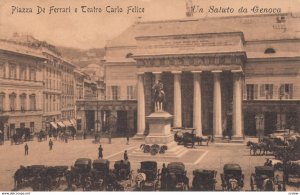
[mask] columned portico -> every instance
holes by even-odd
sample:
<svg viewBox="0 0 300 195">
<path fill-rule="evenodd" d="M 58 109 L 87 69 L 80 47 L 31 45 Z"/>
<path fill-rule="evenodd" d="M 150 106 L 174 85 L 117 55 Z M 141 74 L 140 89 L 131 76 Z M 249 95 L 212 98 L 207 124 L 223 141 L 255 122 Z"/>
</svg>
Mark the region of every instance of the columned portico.
<svg viewBox="0 0 300 195">
<path fill-rule="evenodd" d="M 144 86 L 144 73 L 138 73 L 137 93 L 137 116 L 137 133 L 135 136 L 136 138 L 140 137 L 144 137 L 145 125 L 145 103 Z"/>
<path fill-rule="evenodd" d="M 172 72 L 174 75 L 174 117 L 173 126 L 176 127 L 182 127 L 182 113 L 181 96 L 181 71 L 172 71 Z"/>
<path fill-rule="evenodd" d="M 193 107 L 193 124 L 194 128 L 196 131 L 196 135 L 198 136 L 202 136 L 202 116 L 201 97 L 201 75 L 202 71 L 192 71 L 193 75 L 194 90 Z"/>
<path fill-rule="evenodd" d="M 235 138 L 239 139 L 243 137 L 242 126 L 242 80 L 241 76 L 242 72 L 240 71 L 232 71 L 233 75 L 233 117 L 233 138 Z"/>
<path fill-rule="evenodd" d="M 215 138 L 221 138 L 222 136 L 222 114 L 221 95 L 221 90 L 220 75 L 222 71 L 212 71 L 214 79 L 214 83 L 213 102 L 213 133 Z"/>
</svg>

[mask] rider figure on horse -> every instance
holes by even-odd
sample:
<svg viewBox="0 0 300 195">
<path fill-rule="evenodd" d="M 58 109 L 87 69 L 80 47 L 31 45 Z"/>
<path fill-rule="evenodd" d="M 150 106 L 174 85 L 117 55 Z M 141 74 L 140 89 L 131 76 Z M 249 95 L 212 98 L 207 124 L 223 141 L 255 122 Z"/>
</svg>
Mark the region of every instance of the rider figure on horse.
<svg viewBox="0 0 300 195">
<path fill-rule="evenodd" d="M 165 101 L 165 94 L 163 90 L 163 82 L 162 84 L 161 80 L 157 80 L 157 82 L 153 85 L 152 89 L 154 90 L 154 97 L 155 109 L 156 113 L 158 111 L 163 111 L 163 104 Z"/>
</svg>

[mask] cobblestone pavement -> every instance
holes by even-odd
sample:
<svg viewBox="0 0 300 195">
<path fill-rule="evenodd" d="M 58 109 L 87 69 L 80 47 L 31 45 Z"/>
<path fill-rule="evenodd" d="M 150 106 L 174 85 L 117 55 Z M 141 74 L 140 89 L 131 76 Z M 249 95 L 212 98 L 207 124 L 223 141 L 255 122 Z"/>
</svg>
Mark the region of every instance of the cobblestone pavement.
<svg viewBox="0 0 300 195">
<path fill-rule="evenodd" d="M 0 147 L 0 159 L 1 163 L 0 170 L 0 191 L 9 191 L 13 189 L 13 174 L 19 167 L 21 165 L 27 166 L 35 164 L 41 164 L 50 166 L 59 165 L 66 165 L 70 166 L 74 164 L 75 160 L 80 157 L 86 157 L 92 159 L 96 159 L 98 154 L 98 148 L 99 144 L 94 144 L 91 139 L 83 140 L 72 140 L 67 143 L 59 141 L 53 141 L 54 143 L 53 149 L 51 152 L 48 147 L 48 141 L 39 142 L 35 141 L 28 142 L 29 150 L 29 156 L 24 156 L 24 144 L 18 145 L 12 145 L 8 142 L 1 146 Z M 254 166 L 263 165 L 267 157 L 265 156 L 249 156 L 249 149 L 243 144 L 212 144 L 208 146 L 196 146 L 196 148 L 188 150 L 196 152 L 189 152 L 190 155 L 185 155 L 182 161 L 187 162 L 191 159 L 197 163 L 187 163 L 186 165 L 187 173 L 191 183 L 193 178 L 192 171 L 199 168 L 217 170 L 217 180 L 216 189 L 221 191 L 221 182 L 220 175 L 223 171 L 223 165 L 227 163 L 239 163 L 245 176 L 245 185 L 244 190 L 250 190 L 250 176 L 253 171 L 254 173 Z M 140 146 L 141 141 L 131 140 L 129 145 L 126 145 L 126 138 L 112 138 L 112 144 L 108 144 L 108 139 L 102 139 L 101 142 L 103 149 L 104 158 L 111 161 L 110 167 L 113 168 L 113 161 L 122 159 L 124 150 L 131 150 Z M 136 161 L 130 161 L 135 174 L 140 164 Z M 287 190 L 300 190 L 295 187 L 288 186 Z M 195 155 L 192 154 L 200 155 L 195 161 Z M 162 162 L 159 163 L 159 169 L 162 165 Z"/>
</svg>

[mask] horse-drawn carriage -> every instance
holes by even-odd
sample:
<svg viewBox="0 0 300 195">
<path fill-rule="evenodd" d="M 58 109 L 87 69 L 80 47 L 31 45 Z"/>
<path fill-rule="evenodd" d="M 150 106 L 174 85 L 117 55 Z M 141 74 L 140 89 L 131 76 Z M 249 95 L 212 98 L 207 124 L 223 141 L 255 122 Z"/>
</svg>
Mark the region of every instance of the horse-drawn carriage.
<svg viewBox="0 0 300 195">
<path fill-rule="evenodd" d="M 114 173 L 116 176 L 117 180 L 126 180 L 131 179 L 132 175 L 132 172 L 130 162 L 127 160 L 118 160 L 120 161 L 116 161 L 114 165 Z"/>
<path fill-rule="evenodd" d="M 241 167 L 237 164 L 225 164 L 223 168 L 223 173 L 221 174 L 222 188 L 223 191 L 239 191 L 243 188 L 244 184 L 244 176 L 242 172 Z"/>
<path fill-rule="evenodd" d="M 172 162 L 167 165 L 167 173 L 166 186 L 166 190 L 169 191 L 180 191 L 189 190 L 189 180 L 187 176 L 186 175 L 185 165 L 181 162 Z"/>
<path fill-rule="evenodd" d="M 93 168 L 92 167 L 90 175 L 91 179 L 91 188 L 86 190 L 101 190 L 99 191 L 105 190 L 108 182 L 109 172 L 109 161 L 104 159 L 96 159 L 98 160 L 94 160 L 92 164 Z"/>
<path fill-rule="evenodd" d="M 256 166 L 255 169 L 255 173 L 253 173 L 251 174 L 250 183 L 251 190 L 262 191 L 275 191 L 275 185 L 278 185 L 278 189 L 280 190 L 281 188 L 280 184 L 276 181 L 275 182 L 274 172 L 274 168 L 269 166 Z"/>
<path fill-rule="evenodd" d="M 213 170 L 209 170 L 197 169 L 193 171 L 193 175 L 194 177 L 192 183 L 192 190 L 195 191 L 213 191 L 215 190 L 216 178 L 217 171 Z"/>
<path fill-rule="evenodd" d="M 136 184 L 136 188 L 142 191 L 150 190 L 154 191 L 158 189 L 159 181 L 159 174 L 160 170 L 157 167 L 157 162 L 153 161 L 143 161 L 139 164 L 141 164 L 140 169 L 138 169 L 138 172 L 135 179 Z"/>
<path fill-rule="evenodd" d="M 14 179 L 15 189 L 18 189 L 24 187 L 30 187 L 35 191 L 49 191 L 58 189 L 59 187 L 65 179 L 65 178 L 67 174 L 68 166 L 59 166 L 47 167 L 43 165 L 32 165 L 26 167 L 22 166 L 16 171 L 14 175 Z"/>
<path fill-rule="evenodd" d="M 35 184 L 40 182 L 36 182 L 36 180 L 40 178 L 41 176 L 42 171 L 46 168 L 45 167 L 44 165 L 33 165 L 31 166 L 26 166 L 28 167 L 20 166 L 20 168 L 15 172 L 14 177 L 14 183 L 15 189 L 30 186 L 34 189 L 33 190 L 38 190 L 39 188 L 37 189 Z"/>
<path fill-rule="evenodd" d="M 37 137 L 39 142 L 44 141 L 48 140 L 47 139 L 47 132 L 43 130 L 42 129 L 39 133 L 38 131 Z"/>
<path fill-rule="evenodd" d="M 182 130 L 177 130 L 175 134 L 174 135 L 174 141 L 177 142 L 178 145 L 183 144 L 186 148 L 186 146 L 191 145 L 193 148 L 196 142 L 198 145 L 202 145 L 202 143 L 206 143 L 206 147 L 211 139 L 211 136 L 197 136 L 194 129 L 180 129 Z"/>
<path fill-rule="evenodd" d="M 41 175 L 42 175 L 43 191 L 50 191 L 58 189 L 62 183 L 63 184 L 65 182 L 65 178 L 67 174 L 68 168 L 68 166 L 53 166 L 49 167 L 46 167 L 45 171 L 43 171 Z"/>
<path fill-rule="evenodd" d="M 71 167 L 71 169 L 68 180 L 68 185 L 70 189 L 73 183 L 76 187 L 81 188 L 84 190 L 89 190 L 92 186 L 92 177 L 91 173 L 92 165 L 92 160 L 87 158 L 80 158 L 75 161 L 74 166 Z"/>
</svg>

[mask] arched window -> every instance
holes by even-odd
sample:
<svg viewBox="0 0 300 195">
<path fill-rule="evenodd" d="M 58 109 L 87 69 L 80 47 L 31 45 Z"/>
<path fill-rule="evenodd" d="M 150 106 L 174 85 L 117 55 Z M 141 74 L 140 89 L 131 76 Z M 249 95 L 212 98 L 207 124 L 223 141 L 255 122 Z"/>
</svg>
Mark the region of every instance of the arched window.
<svg viewBox="0 0 300 195">
<path fill-rule="evenodd" d="M 5 64 L 0 63 L 0 78 L 4 78 L 5 76 Z"/>
<path fill-rule="evenodd" d="M 267 54 L 272 54 L 277 52 L 272 48 L 267 48 L 264 53 Z"/>
<path fill-rule="evenodd" d="M 9 95 L 10 105 L 11 111 L 14 111 L 16 108 L 16 93 L 12 93 Z"/>
<path fill-rule="evenodd" d="M 0 92 L 0 112 L 3 111 L 4 111 L 4 103 L 5 93 L 4 92 Z"/>
<path fill-rule="evenodd" d="M 35 94 L 31 94 L 29 97 L 30 101 L 30 110 L 36 110 L 36 95 Z"/>
<path fill-rule="evenodd" d="M 126 56 L 126 58 L 130 58 L 134 55 L 132 53 L 128 53 Z"/>
<path fill-rule="evenodd" d="M 20 101 L 21 111 L 25 111 L 26 109 L 26 95 L 27 94 L 24 93 L 20 94 Z"/>
</svg>

